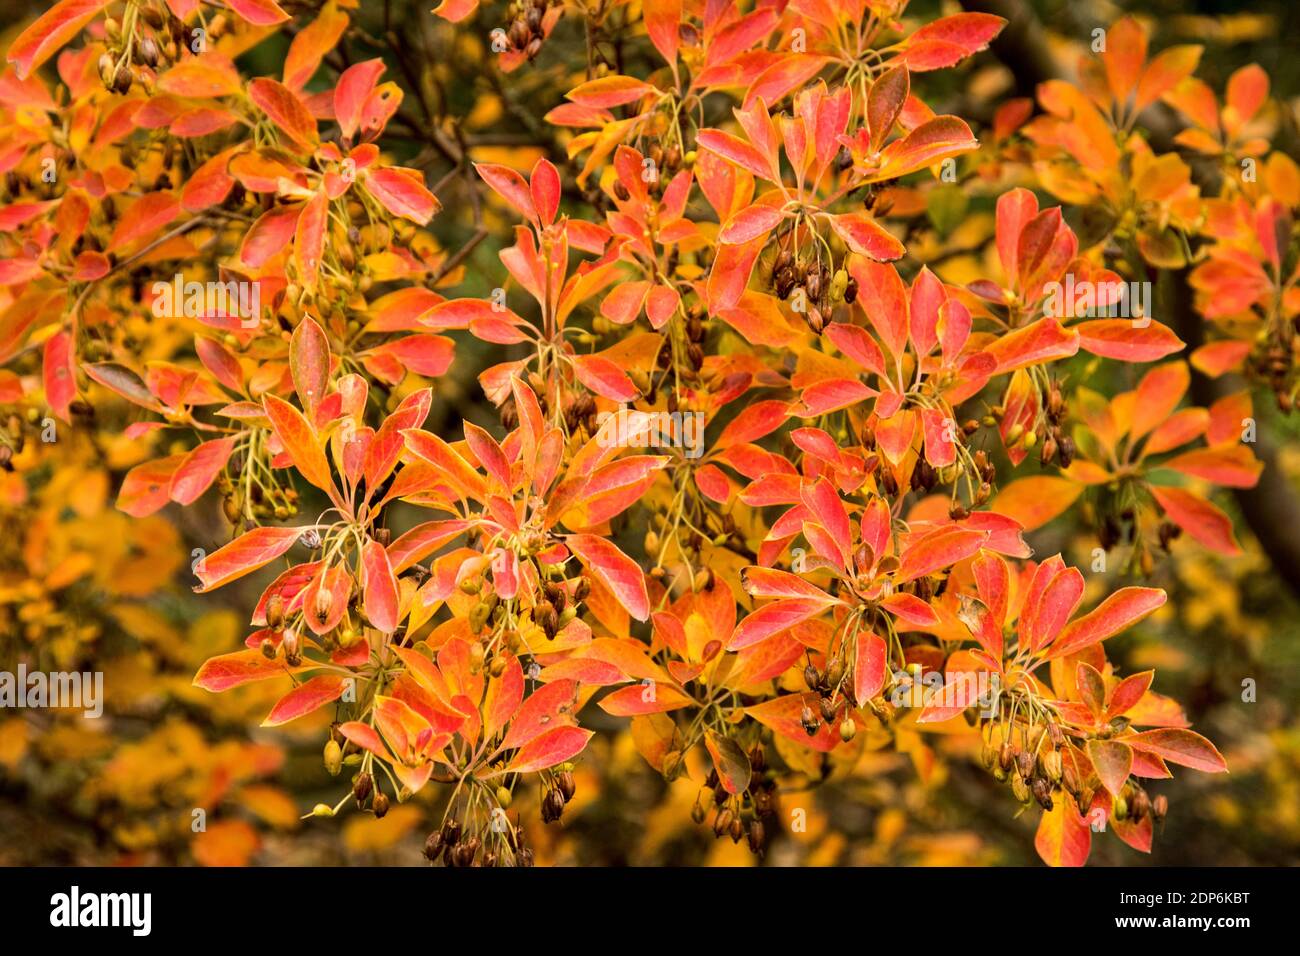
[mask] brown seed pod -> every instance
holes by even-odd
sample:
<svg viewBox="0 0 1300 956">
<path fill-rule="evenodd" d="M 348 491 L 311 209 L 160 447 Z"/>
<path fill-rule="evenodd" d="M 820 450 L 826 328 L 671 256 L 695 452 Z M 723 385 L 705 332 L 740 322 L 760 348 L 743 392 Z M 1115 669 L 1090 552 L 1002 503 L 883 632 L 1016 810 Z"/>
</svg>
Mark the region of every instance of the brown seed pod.
<svg viewBox="0 0 1300 956">
<path fill-rule="evenodd" d="M 371 794 L 373 786 L 373 779 L 370 773 L 366 772 L 362 772 L 357 777 L 353 785 L 353 789 L 352 794 L 357 803 L 358 809 L 362 809 L 365 801 Z"/>
<path fill-rule="evenodd" d="M 806 734 L 811 737 L 815 736 L 818 731 L 820 724 L 817 718 L 811 708 L 806 705 L 802 708 L 800 720 Z"/>
<path fill-rule="evenodd" d="M 573 775 L 570 771 L 565 770 L 556 775 L 556 785 L 563 797 L 565 803 L 571 801 L 576 792 L 576 784 Z"/>
<path fill-rule="evenodd" d="M 542 804 L 541 813 L 543 822 L 548 824 L 561 819 L 565 802 L 563 794 L 558 788 L 553 788 L 547 792 Z"/>
<path fill-rule="evenodd" d="M 733 817 L 733 814 L 730 808 L 722 807 L 718 811 L 715 817 L 713 828 L 715 836 L 719 838 L 729 831 Z"/>
<path fill-rule="evenodd" d="M 1162 795 L 1158 795 L 1151 801 L 1151 811 L 1155 822 L 1162 823 L 1167 815 L 1168 809 L 1168 800 L 1166 796 Z"/>
<path fill-rule="evenodd" d="M 444 849 L 444 842 L 441 832 L 435 831 L 429 834 L 424 845 L 423 852 L 426 859 L 431 863 L 436 861 L 442 853 Z"/>
<path fill-rule="evenodd" d="M 1027 750 L 1022 750 L 1016 758 L 1017 769 L 1021 777 L 1027 780 L 1034 776 L 1035 758 L 1033 753 Z"/>
</svg>

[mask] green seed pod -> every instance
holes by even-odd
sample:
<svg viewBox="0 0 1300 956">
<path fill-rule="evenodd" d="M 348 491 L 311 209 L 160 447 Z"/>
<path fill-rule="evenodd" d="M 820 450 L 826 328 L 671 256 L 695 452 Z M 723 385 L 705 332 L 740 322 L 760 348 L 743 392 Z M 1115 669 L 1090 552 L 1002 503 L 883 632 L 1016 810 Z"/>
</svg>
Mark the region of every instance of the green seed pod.
<svg viewBox="0 0 1300 956">
<path fill-rule="evenodd" d="M 332 738 L 325 743 L 323 758 L 325 767 L 331 776 L 338 776 L 342 769 L 343 763 L 342 749 L 337 741 Z"/>
</svg>

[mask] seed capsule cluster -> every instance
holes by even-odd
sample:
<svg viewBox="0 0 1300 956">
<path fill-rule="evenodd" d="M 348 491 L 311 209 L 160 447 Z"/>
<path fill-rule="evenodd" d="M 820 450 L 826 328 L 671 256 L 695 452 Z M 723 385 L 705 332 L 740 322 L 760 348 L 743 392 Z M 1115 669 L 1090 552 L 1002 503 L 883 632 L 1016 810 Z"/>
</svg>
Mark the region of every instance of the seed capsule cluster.
<svg viewBox="0 0 1300 956">
<path fill-rule="evenodd" d="M 810 329 L 819 336 L 830 321 L 833 307 L 839 303 L 851 304 L 857 300 L 858 281 L 842 267 L 834 270 L 822 261 L 820 248 L 812 258 L 804 258 L 787 248 L 783 248 L 778 253 L 772 267 L 771 286 L 781 300 L 793 300 L 796 309 L 801 310 Z"/>
<path fill-rule="evenodd" d="M 775 775 L 769 771 L 763 746 L 756 743 L 748 755 L 751 771 L 750 783 L 743 792 L 731 794 L 722 783 L 716 769 L 711 770 L 691 809 L 692 820 L 698 825 L 705 824 L 710 804 L 714 809 L 711 828 L 716 838 L 730 837 L 737 845 L 743 838 L 752 853 L 760 859 L 765 856 L 772 826 L 777 812 L 777 787 Z"/>
<path fill-rule="evenodd" d="M 1062 731 L 1054 721 L 1035 727 L 1020 744 L 1009 734 L 997 747 L 986 740 L 981 752 L 981 762 L 998 782 L 1007 784 L 1018 802 L 1026 806 L 1036 803 L 1045 810 L 1052 810 L 1062 791 L 1069 794 L 1081 814 L 1088 815 L 1103 784 L 1095 773 L 1086 778 L 1081 778 Z M 1135 780 L 1129 779 L 1111 801 L 1111 813 L 1116 820 L 1138 822 L 1149 816 L 1155 824 L 1163 822 L 1168 810 L 1168 799 L 1162 795 L 1152 799 Z M 1113 731 L 1109 729 L 1102 736 L 1110 736 Z"/>
<path fill-rule="evenodd" d="M 526 56 L 530 60 L 534 59 L 541 50 L 545 37 L 543 21 L 549 5 L 548 0 L 516 0 L 508 7 L 508 15 L 512 18 L 506 32 L 511 49 Z"/>
</svg>

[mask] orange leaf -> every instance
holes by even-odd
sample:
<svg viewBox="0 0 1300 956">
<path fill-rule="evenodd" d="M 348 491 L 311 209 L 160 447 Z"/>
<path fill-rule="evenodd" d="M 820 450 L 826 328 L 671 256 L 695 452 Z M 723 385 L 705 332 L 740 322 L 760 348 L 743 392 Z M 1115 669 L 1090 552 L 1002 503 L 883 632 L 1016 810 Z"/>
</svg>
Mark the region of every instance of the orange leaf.
<svg viewBox="0 0 1300 956">
<path fill-rule="evenodd" d="M 541 735 L 520 749 L 514 756 L 503 772 L 516 773 L 532 773 L 548 768 L 572 759 L 584 749 L 594 732 L 577 727 L 570 726 L 556 728 Z"/>
<path fill-rule="evenodd" d="M 263 396 L 263 407 L 275 433 L 295 467 L 312 484 L 333 495 L 334 489 L 328 462 L 314 430 L 303 414 L 287 402 L 271 394 Z"/>
<path fill-rule="evenodd" d="M 612 592 L 619 602 L 636 620 L 643 621 L 649 617 L 649 601 L 644 576 L 639 565 L 625 554 L 609 540 L 589 534 L 573 534 L 565 539 L 567 545 L 582 562 Z"/>
<path fill-rule="evenodd" d="M 73 38 L 108 4 L 107 0 L 61 0 L 36 19 L 10 46 L 6 61 L 14 64 L 18 79 L 24 80 L 56 51 Z"/>
<path fill-rule="evenodd" d="M 249 84 L 248 94 L 253 103 L 282 131 L 300 148 L 313 148 L 319 141 L 315 119 L 301 99 L 292 90 L 275 80 L 263 77 L 252 80 Z"/>
<path fill-rule="evenodd" d="M 380 543 L 372 539 L 368 539 L 362 551 L 362 557 L 365 613 L 371 624 L 384 633 L 392 633 L 398 625 L 399 597 L 397 586 L 386 551 Z"/>
<path fill-rule="evenodd" d="M 1050 866 L 1082 866 L 1088 858 L 1091 847 L 1091 831 L 1087 823 L 1080 815 L 1072 798 L 1062 792 L 1054 798 L 1052 810 L 1045 811 L 1041 817 L 1035 838 L 1035 847 L 1041 858 Z"/>
<path fill-rule="evenodd" d="M 202 664 L 193 681 L 193 685 L 212 692 L 221 692 L 245 684 L 283 676 L 292 672 L 280 661 L 267 659 L 259 649 L 250 649 L 210 658 Z"/>
<path fill-rule="evenodd" d="M 179 201 L 174 193 L 165 191 L 145 194 L 129 207 L 118 222 L 111 237 L 106 252 L 119 252 L 125 247 L 154 234 L 175 219 L 181 209 Z"/>
<path fill-rule="evenodd" d="M 1136 734 L 1124 740 L 1134 748 L 1158 756 L 1167 761 L 1198 770 L 1211 773 L 1227 772 L 1226 761 L 1212 743 L 1201 735 L 1189 730 L 1178 728 L 1162 728 Z"/>
<path fill-rule="evenodd" d="M 328 674 L 314 677 L 292 690 L 278 701 L 261 725 L 265 727 L 282 725 L 316 710 L 341 697 L 348 684 L 348 679 L 338 675 Z"/>
</svg>

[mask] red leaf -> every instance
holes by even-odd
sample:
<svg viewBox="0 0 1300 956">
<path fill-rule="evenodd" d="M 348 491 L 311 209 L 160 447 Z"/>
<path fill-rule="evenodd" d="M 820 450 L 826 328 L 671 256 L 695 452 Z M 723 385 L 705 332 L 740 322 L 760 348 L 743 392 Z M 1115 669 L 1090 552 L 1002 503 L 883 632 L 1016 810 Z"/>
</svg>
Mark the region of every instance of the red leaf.
<svg viewBox="0 0 1300 956">
<path fill-rule="evenodd" d="M 382 59 L 378 58 L 355 64 L 346 69 L 340 76 L 335 88 L 333 102 L 335 116 L 345 140 L 351 140 L 360 127 L 366 102 L 385 68 Z"/>
<path fill-rule="evenodd" d="M 765 237 L 784 217 L 780 210 L 767 205 L 754 205 L 742 209 L 732 216 L 718 233 L 718 242 L 733 244 L 741 244 Z"/>
<path fill-rule="evenodd" d="M 315 74 L 324 56 L 334 48 L 349 23 L 348 16 L 331 5 L 325 7 L 317 18 L 296 35 L 290 45 L 285 61 L 283 77 L 284 84 L 291 89 L 300 90 Z"/>
<path fill-rule="evenodd" d="M 635 684 L 615 691 L 602 698 L 599 702 L 601 709 L 613 716 L 626 717 L 668 712 L 689 706 L 694 703 L 692 699 L 668 684 L 659 684 Z"/>
<path fill-rule="evenodd" d="M 1087 745 L 1087 752 L 1102 783 L 1111 794 L 1118 795 L 1129 776 L 1133 763 L 1133 750 L 1125 743 L 1114 740 L 1088 740 Z"/>
<path fill-rule="evenodd" d="M 531 773 L 548 768 L 572 759 L 584 749 L 594 732 L 577 727 L 570 726 L 556 728 L 545 733 L 518 750 L 503 772 L 518 773 Z"/>
<path fill-rule="evenodd" d="M 225 466 L 234 448 L 236 437 L 232 436 L 202 443 L 188 453 L 171 478 L 169 491 L 171 499 L 183 505 L 190 505 L 202 495 Z"/>
<path fill-rule="evenodd" d="M 577 684 L 570 680 L 560 680 L 545 685 L 527 697 L 513 717 L 508 731 L 497 753 L 510 749 L 522 747 L 558 726 L 575 726 L 573 711 L 576 702 Z"/>
<path fill-rule="evenodd" d="M 580 381 L 588 388 L 597 394 L 621 403 L 631 403 L 641 396 L 640 390 L 635 386 L 622 368 L 611 360 L 597 355 L 577 355 L 573 357 L 573 370 Z"/>
<path fill-rule="evenodd" d="M 1225 513 L 1208 501 L 1182 488 L 1155 486 L 1148 486 L 1154 498 L 1170 519 L 1204 547 L 1229 556 L 1237 555 L 1241 550 L 1235 539 L 1231 521 Z"/>
<path fill-rule="evenodd" d="M 193 681 L 193 685 L 212 692 L 220 692 L 249 683 L 283 676 L 292 672 L 281 661 L 267 659 L 259 649 L 251 649 L 210 658 L 201 665 Z"/>
<path fill-rule="evenodd" d="M 303 414 L 287 402 L 271 394 L 263 396 L 263 406 L 274 432 L 294 465 L 310 483 L 332 495 L 334 491 L 328 462 L 314 430 Z"/>
<path fill-rule="evenodd" d="M 229 7 L 246 21 L 255 26 L 269 26 L 289 19 L 288 14 L 284 11 L 272 0 L 228 0 Z"/>
<path fill-rule="evenodd" d="M 65 422 L 70 422 L 70 405 L 76 395 L 76 382 L 72 338 L 68 331 L 61 329 L 46 341 L 43 354 L 43 379 L 46 401 L 57 416 Z"/>
<path fill-rule="evenodd" d="M 1144 618 L 1166 602 L 1164 590 L 1138 587 L 1125 587 L 1107 597 L 1097 608 L 1067 625 L 1052 645 L 1048 658 L 1053 659 L 1062 657 L 1104 640 L 1126 629 Z"/>
<path fill-rule="evenodd" d="M 538 160 L 532 171 L 530 188 L 531 198 L 543 226 L 548 226 L 554 222 L 558 209 L 561 192 L 561 184 L 558 172 L 554 165 L 544 158 Z"/>
<path fill-rule="evenodd" d="M 1080 347 L 1087 352 L 1104 357 L 1131 362 L 1147 362 L 1156 361 L 1181 350 L 1186 345 L 1170 328 L 1158 322 L 1150 321 L 1144 326 L 1137 326 L 1132 319 L 1085 320 L 1074 327 L 1079 336 Z"/>
<path fill-rule="evenodd" d="M 319 141 L 315 119 L 307 107 L 295 92 L 273 79 L 262 77 L 249 82 L 248 94 L 253 103 L 283 132 L 300 148 L 311 151 Z"/>
<path fill-rule="evenodd" d="M 303 207 L 298 204 L 274 207 L 260 216 L 244 236 L 240 249 L 240 259 L 243 265 L 255 269 L 260 268 L 273 256 L 285 250 L 294 235 L 298 218 Z"/>
<path fill-rule="evenodd" d="M 61 0 L 45 12 L 13 41 L 9 48 L 7 61 L 14 64 L 18 79 L 24 80 L 54 53 L 78 34 L 86 24 L 108 5 L 108 0 Z"/>
<path fill-rule="evenodd" d="M 420 225 L 425 225 L 442 206 L 425 184 L 419 171 L 398 167 L 381 167 L 367 173 L 365 180 L 366 189 L 393 215 L 405 218 Z"/>
<path fill-rule="evenodd" d="M 854 664 L 854 700 L 861 706 L 881 692 L 885 679 L 888 650 L 883 639 L 871 632 L 860 631 L 856 640 Z"/>
<path fill-rule="evenodd" d="M 1125 738 L 1125 742 L 1135 748 L 1160 757 L 1164 760 L 1194 769 L 1212 773 L 1227 772 L 1226 761 L 1210 741 L 1193 731 L 1177 728 L 1163 728 L 1142 732 Z"/>
<path fill-rule="evenodd" d="M 822 722 L 812 737 L 805 732 L 800 720 L 801 713 L 806 706 L 816 714 L 818 710 L 818 697 L 814 694 L 787 694 L 744 709 L 744 713 L 799 745 L 823 752 L 831 752 L 840 742 L 839 734 L 832 725 Z"/>
<path fill-rule="evenodd" d="M 266 727 L 282 725 L 316 710 L 338 699 L 348 685 L 348 678 L 337 675 L 329 674 L 314 677 L 292 690 L 277 702 L 260 726 Z"/>
<path fill-rule="evenodd" d="M 248 532 L 201 560 L 196 572 L 203 586 L 195 590 L 204 592 L 212 590 L 256 570 L 288 551 L 299 537 L 300 532 L 298 528 L 258 527 Z"/>
<path fill-rule="evenodd" d="M 290 370 L 296 393 L 304 409 L 308 420 L 314 420 L 317 407 L 326 394 L 330 360 L 330 351 L 326 335 L 317 322 L 309 316 L 305 316 L 295 329 L 290 341 Z"/>
<path fill-rule="evenodd" d="M 518 212 L 529 219 L 537 219 L 537 213 L 529 186 L 518 172 L 508 167 L 494 164 L 475 164 L 475 169 L 483 180 Z"/>
<path fill-rule="evenodd" d="M 106 252 L 118 252 L 138 241 L 151 236 L 175 219 L 180 211 L 180 202 L 173 192 L 152 192 L 144 195 L 129 207 L 118 222 L 107 247 Z"/>
<path fill-rule="evenodd" d="M 294 262 L 304 289 L 314 291 L 325 245 L 328 204 L 325 193 L 317 191 L 303 206 L 296 223 L 294 246 Z"/>
<path fill-rule="evenodd" d="M 588 568 L 612 593 L 633 618 L 642 622 L 649 617 L 649 600 L 641 567 L 607 539 L 588 534 L 573 534 L 565 539 L 567 545 Z"/>
<path fill-rule="evenodd" d="M 805 598 L 777 600 L 750 613 L 737 625 L 726 645 L 726 650 L 735 651 L 757 644 L 821 614 L 827 609 L 828 605 L 825 600 Z"/>
<path fill-rule="evenodd" d="M 651 41 L 668 64 L 672 65 L 675 76 L 678 50 L 680 43 L 680 24 L 682 12 L 682 0 L 645 0 L 642 4 L 644 25 Z"/>
<path fill-rule="evenodd" d="M 898 577 L 899 582 L 910 581 L 948 567 L 975 554 L 988 539 L 988 533 L 949 526 L 927 534 L 910 544 L 901 556 Z"/>
<path fill-rule="evenodd" d="M 366 617 L 374 627 L 387 635 L 397 629 L 399 608 L 399 593 L 386 550 L 380 543 L 368 538 L 362 552 L 362 561 L 364 596 L 363 605 Z"/>
<path fill-rule="evenodd" d="M 887 262 L 901 258 L 906 251 L 905 245 L 868 213 L 850 213 L 830 216 L 829 221 L 835 231 L 852 251 L 879 262 Z"/>
<path fill-rule="evenodd" d="M 157 511 L 166 505 L 170 500 L 169 490 L 172 477 L 186 456 L 180 454 L 145 462 L 132 468 L 124 478 L 116 504 L 118 509 L 134 517 L 144 517 Z"/>
</svg>

